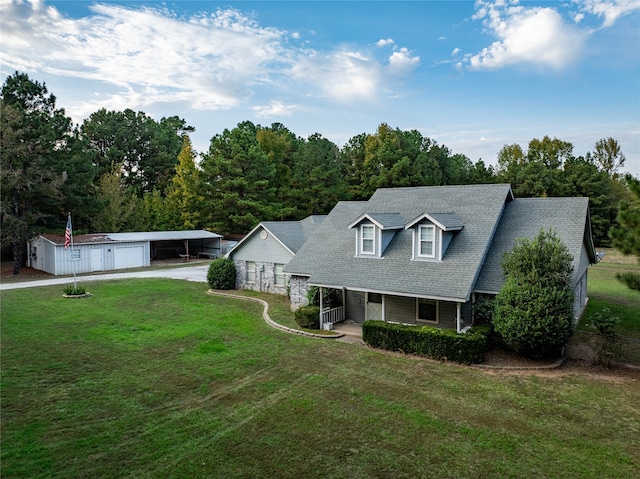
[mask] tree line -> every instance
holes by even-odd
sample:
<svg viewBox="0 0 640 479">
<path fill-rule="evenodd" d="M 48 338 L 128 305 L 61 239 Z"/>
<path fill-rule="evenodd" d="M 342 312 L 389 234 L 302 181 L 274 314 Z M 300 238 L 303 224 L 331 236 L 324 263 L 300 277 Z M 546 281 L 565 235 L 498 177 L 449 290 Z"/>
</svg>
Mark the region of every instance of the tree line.
<svg viewBox="0 0 640 479">
<path fill-rule="evenodd" d="M 262 220 L 299 220 L 311 214 L 326 214 L 340 200 L 365 200 L 379 187 L 471 184 L 509 182 L 516 196 L 589 196 L 596 245 L 609 245 L 609 230 L 614 225 L 620 201 L 632 201 L 627 178 L 619 174 L 625 158 L 616 140 L 609 138 L 598 140 L 592 153 L 575 157 L 571 143 L 547 137 L 531 140 L 526 150 L 516 144 L 504 146 L 498 154 L 496 166 L 487 165 L 481 160 L 474 162 L 414 130 L 404 131 L 382 123 L 374 133 L 359 133 L 340 148 L 317 132 L 303 139 L 278 122 L 266 127 L 246 121 L 213 136 L 208 150 L 200 154 L 193 149 L 189 135 L 194 129 L 177 116 L 155 120 L 142 112 L 97 110 L 79 125 L 74 125 L 43 84 L 18 71 L 6 79 L 2 87 L 0 129 L 2 249 L 19 264 L 26 258 L 25 241 L 43 232 L 60 232 L 70 210 L 76 232 L 103 232 L 208 229 L 221 234 L 246 233 Z"/>
</svg>

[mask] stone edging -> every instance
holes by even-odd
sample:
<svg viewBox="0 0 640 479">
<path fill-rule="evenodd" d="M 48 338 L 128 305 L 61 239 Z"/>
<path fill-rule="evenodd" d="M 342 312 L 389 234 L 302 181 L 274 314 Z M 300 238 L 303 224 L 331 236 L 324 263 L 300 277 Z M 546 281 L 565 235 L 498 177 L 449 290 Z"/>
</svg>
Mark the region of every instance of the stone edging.
<svg viewBox="0 0 640 479">
<path fill-rule="evenodd" d="M 265 322 L 274 328 L 285 332 L 310 337 L 322 339 L 336 339 L 344 336 L 344 333 L 341 333 L 333 335 L 322 335 L 299 330 L 282 325 L 279 324 L 271 319 L 268 313 L 269 305 L 266 301 L 256 298 L 226 293 L 222 293 L 209 289 L 207 294 L 257 302 L 263 305 L 263 311 L 262 315 Z"/>
<path fill-rule="evenodd" d="M 555 369 L 560 367 L 568 360 L 567 356 L 563 356 L 557 360 L 553 363 L 548 365 L 536 366 L 502 366 L 496 365 L 474 364 L 469 365 L 470 367 L 478 369 L 491 370 L 496 370 L 515 371 L 520 370 L 524 371 L 531 370 L 533 371 L 538 370 L 542 370 Z"/>
</svg>

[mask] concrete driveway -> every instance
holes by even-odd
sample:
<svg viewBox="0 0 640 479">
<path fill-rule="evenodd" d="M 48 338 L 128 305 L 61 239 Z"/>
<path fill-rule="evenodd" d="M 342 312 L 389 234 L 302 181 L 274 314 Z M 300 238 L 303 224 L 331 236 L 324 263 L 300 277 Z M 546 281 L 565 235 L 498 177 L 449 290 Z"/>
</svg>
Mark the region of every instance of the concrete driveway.
<svg viewBox="0 0 640 479">
<path fill-rule="evenodd" d="M 104 280 L 138 278 L 163 278 L 178 279 L 190 281 L 206 283 L 206 279 L 209 263 L 203 265 L 130 272 L 109 273 L 90 275 L 77 276 L 76 282 L 82 285 L 87 282 Z M 10 283 L 4 284 L 0 283 L 0 291 L 6 290 L 45 286 L 73 284 L 73 277 L 66 276 L 58 278 Z"/>
</svg>

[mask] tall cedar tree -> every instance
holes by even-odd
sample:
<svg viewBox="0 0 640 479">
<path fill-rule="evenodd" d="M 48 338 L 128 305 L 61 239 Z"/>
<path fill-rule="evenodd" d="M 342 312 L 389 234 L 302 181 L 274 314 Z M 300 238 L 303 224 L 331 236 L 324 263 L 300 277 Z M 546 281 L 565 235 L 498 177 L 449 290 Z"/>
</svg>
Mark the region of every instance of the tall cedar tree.
<svg viewBox="0 0 640 479">
<path fill-rule="evenodd" d="M 176 167 L 176 174 L 172 179 L 166 197 L 167 209 L 170 215 L 168 229 L 175 230 L 183 230 L 201 228 L 201 222 L 202 196 L 198 194 L 197 188 L 200 177 L 200 171 L 196 168 L 195 156 L 189 136 L 184 133 L 182 150 L 178 156 L 178 163 Z"/>
</svg>

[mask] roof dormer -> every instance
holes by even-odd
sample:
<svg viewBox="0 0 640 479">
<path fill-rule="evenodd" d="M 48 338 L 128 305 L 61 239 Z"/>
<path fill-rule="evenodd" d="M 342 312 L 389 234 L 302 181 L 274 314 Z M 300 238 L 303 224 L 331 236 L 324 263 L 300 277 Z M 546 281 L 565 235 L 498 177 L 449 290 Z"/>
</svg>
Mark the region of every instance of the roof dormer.
<svg viewBox="0 0 640 479">
<path fill-rule="evenodd" d="M 355 251 L 355 255 L 361 257 L 374 257 L 381 258 L 385 250 L 397 232 L 404 228 L 402 215 L 396 213 L 365 213 L 352 222 L 348 227 L 355 229 L 356 233 Z"/>
<path fill-rule="evenodd" d="M 463 229 L 464 226 L 461 220 L 453 213 L 428 213 L 424 212 L 406 225 L 405 230 L 413 229 L 412 242 L 412 260 L 437 261 L 442 261 L 446 251 L 454 235 Z"/>
</svg>

